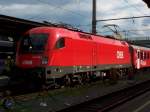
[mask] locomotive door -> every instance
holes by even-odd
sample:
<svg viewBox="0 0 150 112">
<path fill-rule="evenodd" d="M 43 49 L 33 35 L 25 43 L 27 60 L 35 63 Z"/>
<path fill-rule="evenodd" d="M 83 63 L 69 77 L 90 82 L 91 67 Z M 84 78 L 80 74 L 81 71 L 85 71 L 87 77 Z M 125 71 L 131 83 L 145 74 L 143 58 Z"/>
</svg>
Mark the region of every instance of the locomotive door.
<svg viewBox="0 0 150 112">
<path fill-rule="evenodd" d="M 137 65 L 137 69 L 140 69 L 140 50 L 137 50 L 137 61 L 136 59 L 137 63 L 136 61 Z"/>
<path fill-rule="evenodd" d="M 97 50 L 98 48 L 97 43 L 92 43 L 94 44 L 93 47 L 93 51 L 92 55 L 93 53 L 92 60 L 92 64 L 94 67 L 95 68 L 96 68 L 97 62 Z"/>
</svg>

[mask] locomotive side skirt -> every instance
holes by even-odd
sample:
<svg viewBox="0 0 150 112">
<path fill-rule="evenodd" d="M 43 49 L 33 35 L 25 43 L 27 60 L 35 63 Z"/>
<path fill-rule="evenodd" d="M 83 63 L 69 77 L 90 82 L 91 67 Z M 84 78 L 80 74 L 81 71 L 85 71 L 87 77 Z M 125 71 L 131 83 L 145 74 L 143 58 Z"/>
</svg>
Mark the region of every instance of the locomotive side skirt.
<svg viewBox="0 0 150 112">
<path fill-rule="evenodd" d="M 47 67 L 46 70 L 46 78 L 60 78 L 66 75 L 67 74 L 73 74 L 85 72 L 99 71 L 113 69 L 119 69 L 132 67 L 132 65 L 128 64 L 115 64 L 111 65 L 109 64 L 105 64 L 107 65 L 103 65 L 89 66 L 55 66 Z"/>
</svg>

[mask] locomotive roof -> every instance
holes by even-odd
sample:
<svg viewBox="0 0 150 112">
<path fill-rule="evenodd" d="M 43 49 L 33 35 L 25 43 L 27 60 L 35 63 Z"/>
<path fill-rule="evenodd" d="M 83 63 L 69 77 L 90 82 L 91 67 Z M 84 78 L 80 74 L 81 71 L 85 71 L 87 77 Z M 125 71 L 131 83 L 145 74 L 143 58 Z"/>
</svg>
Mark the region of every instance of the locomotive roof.
<svg viewBox="0 0 150 112">
<path fill-rule="evenodd" d="M 100 35 L 94 35 L 90 33 L 79 31 L 77 31 L 70 29 L 58 27 L 49 27 L 45 26 L 47 27 L 38 27 L 31 30 L 34 31 L 34 30 L 38 31 L 38 29 L 41 30 L 43 29 L 43 31 L 54 29 L 54 30 L 58 30 L 59 33 L 59 31 L 62 32 L 64 37 L 77 39 L 81 40 L 79 39 L 84 39 L 86 41 L 92 41 L 102 43 L 106 43 L 111 45 L 112 44 L 122 46 L 126 45 L 127 47 L 128 45 L 128 43 L 126 41 L 113 38 L 113 37 L 104 36 Z M 71 36 L 68 36 L 69 35 Z"/>
<path fill-rule="evenodd" d="M 110 39 L 119 40 L 119 41 L 123 41 L 125 40 L 121 40 L 114 37 L 110 35 L 105 35 L 107 36 L 97 34 L 93 34 L 88 32 L 85 32 L 81 30 L 72 28 L 64 27 L 60 25 L 56 26 L 43 26 L 34 28 L 31 30 L 38 29 L 48 29 L 46 30 L 54 28 L 58 29 L 62 29 L 67 30 L 69 31 L 78 33 L 92 36 L 97 36 Z"/>
<path fill-rule="evenodd" d="M 135 45 L 131 45 L 133 48 L 138 49 L 146 50 L 150 50 L 150 48 L 142 46 Z"/>
</svg>

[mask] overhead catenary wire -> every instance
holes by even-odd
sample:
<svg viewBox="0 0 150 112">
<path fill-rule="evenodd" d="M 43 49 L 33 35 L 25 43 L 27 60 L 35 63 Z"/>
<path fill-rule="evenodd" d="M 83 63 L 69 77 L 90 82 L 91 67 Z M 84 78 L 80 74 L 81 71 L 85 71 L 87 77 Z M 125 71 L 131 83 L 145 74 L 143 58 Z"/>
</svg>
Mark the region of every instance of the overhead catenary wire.
<svg viewBox="0 0 150 112">
<path fill-rule="evenodd" d="M 150 31 L 150 29 L 130 29 L 126 30 L 122 30 L 118 32 L 127 32 L 130 31 L 128 32 L 136 31 L 134 32 L 143 31 Z M 101 33 L 111 32 L 112 31 L 102 31 L 98 32 Z"/>
<path fill-rule="evenodd" d="M 53 8 L 57 9 L 61 9 L 71 13 L 72 14 L 76 15 L 85 16 L 79 13 L 63 7 L 62 6 L 58 6 L 52 5 L 53 6 L 51 8 L 55 9 Z M 110 21 L 115 20 L 119 19 L 117 20 L 126 19 L 133 19 L 137 18 L 150 17 L 150 16 L 140 16 L 142 17 L 139 16 L 137 17 L 132 17 L 126 18 L 128 17 L 122 18 L 116 18 L 112 19 L 108 20 L 110 19 L 97 20 L 97 22 L 104 21 Z M 75 25 L 73 26 L 80 27 L 84 27 L 91 26 L 91 24 L 82 24 L 84 25 L 80 24 L 79 25 Z M 51 4 L 47 1 L 37 0 L 35 1 L 39 1 L 41 3 L 46 4 L 51 6 Z M 125 0 L 123 1 L 127 1 L 127 2 L 129 1 Z M 79 0 L 78 2 L 80 2 Z M 34 18 L 34 17 L 33 16 L 33 18 Z"/>
<path fill-rule="evenodd" d="M 72 14 L 78 15 L 84 17 L 85 17 L 85 15 L 78 13 L 74 11 L 72 11 L 68 9 L 58 6 L 53 6 L 55 5 L 51 6 L 56 9 L 60 9 L 68 12 Z M 49 2 L 41 0 L 35 0 L 41 3 L 42 3 L 50 5 Z"/>
<path fill-rule="evenodd" d="M 123 30 L 125 31 L 119 31 L 117 32 L 126 33 L 130 33 L 136 35 L 143 35 L 141 34 L 136 32 L 128 31 Z M 110 33 L 114 33 L 111 31 L 107 31 L 103 32 L 97 32 L 103 34 L 108 33 L 106 34 Z"/>
<path fill-rule="evenodd" d="M 135 4 L 127 5 L 129 4 L 116 8 L 116 10 L 120 10 L 119 11 L 130 8 L 135 6 Z M 111 12 L 115 12 L 115 10 L 112 10 L 107 13 Z M 136 6 L 139 6 L 139 4 L 136 4 Z M 143 14 L 143 13 L 142 12 L 142 14 Z"/>
<path fill-rule="evenodd" d="M 140 9 L 136 8 L 138 7 L 133 5 L 131 6 L 128 0 L 122 0 L 127 4 L 132 8 L 133 8 L 139 12 L 137 13 L 143 14 L 143 13 Z M 145 13 L 144 15 L 146 15 Z"/>
<path fill-rule="evenodd" d="M 150 16 L 145 15 L 145 16 L 129 17 L 118 18 L 108 19 L 98 20 L 95 22 L 106 21 L 119 20 L 126 19 L 130 19 L 143 18 L 150 17 Z M 58 8 L 64 10 L 68 12 L 70 12 L 74 14 L 80 15 L 80 14 L 70 10 L 59 6 L 56 6 L 52 8 Z M 81 24 L 79 25 L 74 25 L 77 27 L 84 27 L 91 26 L 91 24 L 82 24 L 84 25 Z M 50 2 L 45 1 L 37 0 L 43 3 L 47 3 L 46 4 Z M 129 4 L 130 3 L 126 0 L 124 0 L 125 2 Z M 132 7 L 134 7 L 137 11 L 138 9 L 132 5 Z M 83 16 L 82 14 L 81 16 Z"/>
<path fill-rule="evenodd" d="M 112 21 L 119 20 L 132 19 L 145 18 L 150 18 L 150 16 L 146 15 L 148 16 L 139 16 L 127 17 L 118 18 L 106 19 L 97 20 L 97 22 L 106 21 Z"/>
<path fill-rule="evenodd" d="M 140 36 L 138 35 L 142 36 L 144 35 L 139 32 L 144 31 L 150 31 L 150 28 L 146 28 L 148 29 L 135 29 L 121 30 L 117 32 L 120 32 L 121 34 L 125 34 L 125 38 L 129 37 L 129 34 L 132 35 Z M 109 34 L 110 33 L 114 33 L 111 31 L 98 31 L 98 33 L 105 35 Z M 147 36 L 148 38 L 148 33 Z"/>
<path fill-rule="evenodd" d="M 56 6 L 49 3 L 51 2 L 39 0 L 36 0 L 37 2 L 51 6 L 48 8 L 55 9 L 61 9 L 61 11 L 64 10 L 62 11 L 69 12 L 69 14 L 74 15 L 76 15 L 82 17 L 87 17 L 84 15 L 79 13 L 65 8 L 58 6 Z M 27 19 L 41 18 L 46 18 L 46 17 L 38 15 L 34 15 L 36 16 L 33 16 Z M 72 23 L 66 23 L 72 25 L 73 26 L 77 26 L 72 24 L 70 24 Z M 70 16 L 66 15 L 68 16 L 66 17 L 72 17 Z M 55 16 L 53 18 L 57 18 Z M 60 23 L 62 22 L 60 21 L 59 21 Z M 56 19 L 56 20 L 57 20 L 58 19 Z M 55 20 L 55 22 L 56 22 L 56 21 Z"/>
</svg>

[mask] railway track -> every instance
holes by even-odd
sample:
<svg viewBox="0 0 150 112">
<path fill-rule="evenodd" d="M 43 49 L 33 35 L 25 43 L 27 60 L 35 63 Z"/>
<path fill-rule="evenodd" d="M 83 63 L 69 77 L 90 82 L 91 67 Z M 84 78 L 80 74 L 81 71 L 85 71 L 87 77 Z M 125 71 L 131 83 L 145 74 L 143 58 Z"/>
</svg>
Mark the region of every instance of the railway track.
<svg viewBox="0 0 150 112">
<path fill-rule="evenodd" d="M 106 95 L 102 97 L 94 99 L 78 105 L 70 107 L 71 108 L 67 108 L 63 110 L 57 112 L 104 112 L 114 108 L 123 103 L 130 100 L 131 99 L 149 90 L 150 90 L 150 81 L 145 81 L 147 82 L 144 82 L 140 84 L 138 84 L 134 86 L 127 88 L 123 90 L 121 90 L 118 92 L 114 92 L 108 95 Z M 18 89 L 18 85 L 17 87 L 12 87 L 11 90 L 11 96 L 23 95 L 31 93 L 36 93 L 40 91 L 36 90 L 28 90 L 30 89 L 26 90 L 24 88 L 22 84 L 21 88 Z M 5 88 L 5 87 L 1 90 L 7 90 L 6 88 L 9 88 L 7 87 Z M 1 91 L 0 92 L 1 94 Z"/>
<path fill-rule="evenodd" d="M 128 101 L 129 101 L 134 98 L 150 90 L 150 81 L 146 81 L 146 82 L 141 83 L 125 89 L 115 92 L 112 93 L 99 98 L 94 99 L 77 105 L 64 109 L 60 111 L 57 112 L 107 112 L 112 110 L 110 109 L 112 109 Z"/>
<path fill-rule="evenodd" d="M 2 86 L 0 86 L 0 96 L 1 94 L 3 98 L 3 94 L 5 97 L 5 92 L 8 91 L 11 93 L 11 96 L 14 96 L 27 94 L 37 92 L 40 90 L 37 88 L 33 88 L 28 86 L 30 85 L 19 83 L 21 84 L 11 84 L 13 85 L 6 84 Z"/>
</svg>

